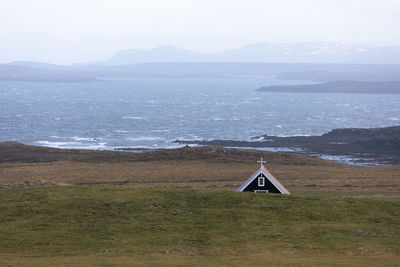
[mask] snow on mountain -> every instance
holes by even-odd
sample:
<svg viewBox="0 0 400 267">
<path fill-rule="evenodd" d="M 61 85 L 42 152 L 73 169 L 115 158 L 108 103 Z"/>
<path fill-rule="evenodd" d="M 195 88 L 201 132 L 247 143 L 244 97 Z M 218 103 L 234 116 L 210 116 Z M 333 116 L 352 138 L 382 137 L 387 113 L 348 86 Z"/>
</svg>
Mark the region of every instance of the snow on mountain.
<svg viewBox="0 0 400 267">
<path fill-rule="evenodd" d="M 155 48 L 148 50 L 141 50 L 135 49 L 122 51 L 117 53 L 109 59 L 98 63 L 108 65 L 118 65 L 138 63 L 165 62 L 202 62 L 206 61 L 219 62 L 255 62 L 278 63 L 355 63 L 400 64 L 400 47 L 396 46 L 388 47 L 372 47 L 329 42 L 312 42 L 308 43 L 273 43 L 251 44 L 235 49 L 226 50 L 220 53 L 207 54 L 178 48 L 171 46 L 164 46 Z"/>
</svg>

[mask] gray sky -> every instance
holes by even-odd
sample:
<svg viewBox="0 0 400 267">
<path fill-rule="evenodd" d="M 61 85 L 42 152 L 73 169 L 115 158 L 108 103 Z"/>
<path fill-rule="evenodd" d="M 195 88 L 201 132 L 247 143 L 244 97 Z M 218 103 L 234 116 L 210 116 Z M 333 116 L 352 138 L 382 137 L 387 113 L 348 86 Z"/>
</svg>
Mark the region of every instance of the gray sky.
<svg viewBox="0 0 400 267">
<path fill-rule="evenodd" d="M 75 62 L 91 61 L 107 58 L 119 50 L 135 48 L 147 49 L 158 46 L 170 44 L 178 47 L 205 52 L 218 52 L 226 49 L 235 48 L 252 43 L 275 42 L 299 42 L 332 41 L 355 44 L 378 45 L 400 45 L 400 0 L 211 0 L 28 0 L 0 0 L 0 62 L 7 62 L 15 60 L 31 60 L 65 64 Z"/>
</svg>

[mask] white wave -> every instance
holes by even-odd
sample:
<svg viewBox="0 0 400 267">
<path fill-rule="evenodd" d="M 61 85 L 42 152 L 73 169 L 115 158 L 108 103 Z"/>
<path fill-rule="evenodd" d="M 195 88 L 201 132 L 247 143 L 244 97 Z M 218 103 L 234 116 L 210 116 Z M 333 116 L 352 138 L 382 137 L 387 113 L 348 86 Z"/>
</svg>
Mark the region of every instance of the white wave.
<svg viewBox="0 0 400 267">
<path fill-rule="evenodd" d="M 128 133 L 128 131 L 122 130 L 114 130 L 114 132 L 119 133 Z"/>
<path fill-rule="evenodd" d="M 151 130 L 151 132 L 169 132 L 170 130 L 165 129 L 162 129 L 158 130 Z"/>
<path fill-rule="evenodd" d="M 79 142 L 63 142 L 43 141 L 37 141 L 36 143 L 39 145 L 50 147 L 59 148 L 66 148 L 83 149 L 87 149 L 91 150 L 102 149 L 106 148 L 106 144 L 108 144 L 104 142 L 100 142 L 96 144 L 86 144 Z"/>
<path fill-rule="evenodd" d="M 185 144 L 179 144 L 165 143 L 167 144 L 159 145 L 155 144 L 150 146 L 142 145 L 133 146 L 115 147 L 112 149 L 119 150 L 127 150 L 125 151 L 134 150 L 139 151 L 144 150 L 142 151 L 149 150 L 154 150 L 167 149 L 171 149 L 180 148 L 186 146 Z M 192 145 L 188 145 L 191 146 L 200 146 L 196 144 Z"/>
<path fill-rule="evenodd" d="M 261 112 L 261 114 L 263 114 L 265 116 L 271 117 L 275 116 L 273 112 Z"/>
<path fill-rule="evenodd" d="M 232 118 L 228 118 L 214 117 L 216 118 L 212 118 L 212 121 L 239 121 L 242 119 L 234 117 Z M 202 119 L 200 120 L 207 121 L 211 121 L 207 119 Z"/>
<path fill-rule="evenodd" d="M 163 138 L 157 137 L 147 136 L 144 136 L 140 137 L 131 137 L 127 138 L 127 140 L 134 141 L 147 141 L 160 140 Z"/>
<path fill-rule="evenodd" d="M 86 141 L 93 142 L 97 140 L 93 138 L 79 137 L 75 136 L 70 138 L 76 141 Z"/>
<path fill-rule="evenodd" d="M 214 121 L 223 121 L 227 119 L 217 117 L 212 119 Z"/>
<path fill-rule="evenodd" d="M 137 120 L 144 120 L 145 118 L 144 117 L 136 116 L 124 116 L 126 117 L 122 117 L 122 119 L 126 119 Z"/>
<path fill-rule="evenodd" d="M 400 118 L 391 117 L 390 119 L 389 117 L 389 120 L 398 121 L 400 120 Z"/>
<path fill-rule="evenodd" d="M 57 148 L 71 146 L 75 146 L 80 144 L 82 143 L 76 142 L 62 142 L 44 141 L 37 141 L 37 144 L 45 146 L 53 147 Z"/>
<path fill-rule="evenodd" d="M 262 136 L 258 136 L 260 137 L 254 138 L 254 137 L 246 140 L 250 142 L 266 141 L 274 141 L 271 139 L 264 139 L 266 138 Z"/>
<path fill-rule="evenodd" d="M 149 146 L 121 146 L 123 147 L 120 146 L 112 148 L 115 150 L 125 151 L 134 150 L 140 151 L 141 150 L 153 150 L 156 148 Z"/>
</svg>

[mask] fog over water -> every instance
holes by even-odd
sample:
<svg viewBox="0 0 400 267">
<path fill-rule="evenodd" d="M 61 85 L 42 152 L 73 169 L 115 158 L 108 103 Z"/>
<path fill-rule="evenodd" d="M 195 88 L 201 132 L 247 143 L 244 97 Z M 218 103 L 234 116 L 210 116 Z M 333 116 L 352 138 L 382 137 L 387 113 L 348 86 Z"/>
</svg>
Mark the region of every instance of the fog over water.
<svg viewBox="0 0 400 267">
<path fill-rule="evenodd" d="M 395 33 L 400 27 L 400 0 L 286 0 L 276 1 L 254 0 L 201 0 L 148 0 L 144 1 L 116 0 L 1 0 L 0 14 L 0 63 L 18 60 L 29 60 L 63 64 L 69 64 L 77 62 L 89 62 L 105 59 L 122 50 L 129 49 L 148 49 L 164 45 L 171 45 L 191 50 L 210 53 L 241 47 L 247 44 L 275 42 L 319 42 L 323 41 L 347 43 L 358 45 L 387 46 L 400 45 L 400 35 Z"/>
</svg>

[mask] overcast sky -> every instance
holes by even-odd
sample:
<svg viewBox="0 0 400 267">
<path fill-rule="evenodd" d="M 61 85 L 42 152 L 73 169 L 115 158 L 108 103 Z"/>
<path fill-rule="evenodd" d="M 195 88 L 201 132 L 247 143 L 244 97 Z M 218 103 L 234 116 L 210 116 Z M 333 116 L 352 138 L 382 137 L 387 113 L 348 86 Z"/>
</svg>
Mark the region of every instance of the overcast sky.
<svg viewBox="0 0 400 267">
<path fill-rule="evenodd" d="M 104 59 L 109 57 L 119 50 L 135 48 L 147 49 L 163 45 L 172 45 L 183 48 L 205 52 L 216 52 L 253 43 L 274 42 L 299 42 L 332 41 L 354 44 L 379 45 L 400 45 L 400 0 L 225 0 L 49 0 L 0 0 L 0 62 L 7 62 L 17 60 L 31 60 L 66 64 L 74 62 L 83 62 Z"/>
</svg>

